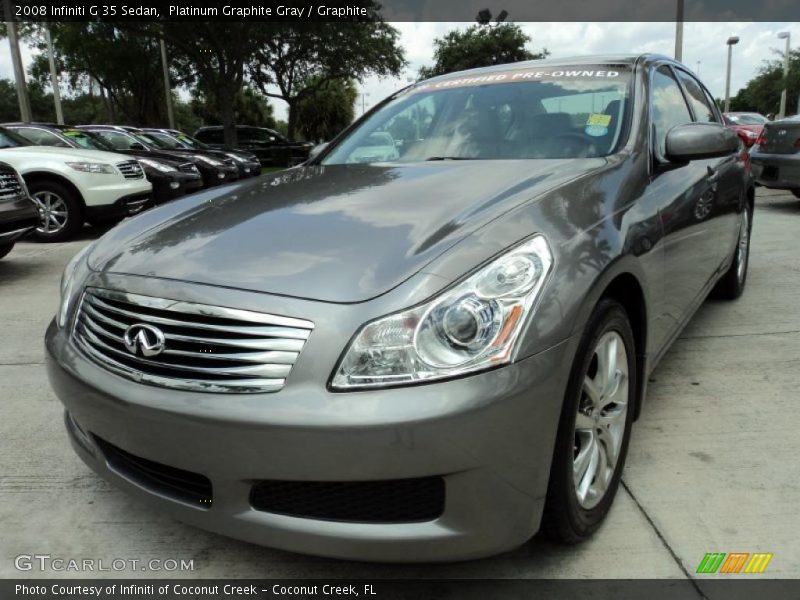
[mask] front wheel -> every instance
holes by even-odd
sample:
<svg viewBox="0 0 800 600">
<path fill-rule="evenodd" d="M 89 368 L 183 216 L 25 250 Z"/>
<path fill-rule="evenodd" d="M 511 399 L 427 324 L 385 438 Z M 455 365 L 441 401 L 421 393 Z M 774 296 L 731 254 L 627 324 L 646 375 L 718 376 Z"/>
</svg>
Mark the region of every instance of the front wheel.
<svg viewBox="0 0 800 600">
<path fill-rule="evenodd" d="M 73 191 L 58 182 L 52 181 L 40 181 L 29 184 L 29 192 L 39 209 L 40 223 L 33 233 L 33 238 L 38 241 L 47 242 L 61 242 L 72 238 L 79 232 L 83 225 L 84 219 L 81 203 Z"/>
<path fill-rule="evenodd" d="M 749 263 L 750 242 L 752 227 L 752 209 L 746 205 L 742 215 L 738 239 L 732 263 L 730 267 L 714 288 L 713 295 L 719 299 L 728 300 L 734 300 L 740 297 L 744 290 L 746 282 Z"/>
<path fill-rule="evenodd" d="M 626 311 L 618 302 L 605 298 L 595 308 L 583 336 L 573 366 L 562 411 L 552 465 L 542 526 L 544 533 L 554 540 L 567 543 L 577 543 L 589 537 L 599 526 L 610 509 L 618 487 L 627 452 L 637 388 L 634 338 Z"/>
</svg>

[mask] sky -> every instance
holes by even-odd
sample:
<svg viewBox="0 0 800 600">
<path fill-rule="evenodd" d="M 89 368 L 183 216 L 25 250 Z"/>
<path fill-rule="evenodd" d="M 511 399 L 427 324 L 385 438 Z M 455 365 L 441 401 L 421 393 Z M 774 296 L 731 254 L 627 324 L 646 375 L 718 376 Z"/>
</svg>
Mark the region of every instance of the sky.
<svg viewBox="0 0 800 600">
<path fill-rule="evenodd" d="M 792 48 L 800 44 L 800 23 L 760 23 L 730 22 L 726 23 L 685 23 L 684 29 L 683 62 L 698 74 L 715 97 L 724 97 L 727 50 L 726 41 L 729 36 L 740 36 L 740 43 L 733 48 L 731 88 L 732 96 L 756 74 L 763 61 L 781 57 L 786 42 L 777 38 L 778 32 L 787 31 L 791 32 Z M 553 58 L 588 54 L 653 52 L 672 56 L 674 52 L 675 23 L 518 23 L 531 38 L 528 49 L 537 52 L 546 47 Z M 399 30 L 409 66 L 400 77 L 385 78 L 371 77 L 358 86 L 362 95 L 357 102 L 357 115 L 416 78 L 419 67 L 433 63 L 433 40 L 454 28 L 465 28 L 471 23 L 420 22 L 400 22 L 392 24 Z M 12 69 L 7 41 L 0 41 L 0 78 L 12 78 Z M 286 105 L 280 101 L 273 101 L 276 118 L 286 119 Z M 32 54 L 31 49 L 23 48 L 23 60 L 29 65 Z"/>
</svg>

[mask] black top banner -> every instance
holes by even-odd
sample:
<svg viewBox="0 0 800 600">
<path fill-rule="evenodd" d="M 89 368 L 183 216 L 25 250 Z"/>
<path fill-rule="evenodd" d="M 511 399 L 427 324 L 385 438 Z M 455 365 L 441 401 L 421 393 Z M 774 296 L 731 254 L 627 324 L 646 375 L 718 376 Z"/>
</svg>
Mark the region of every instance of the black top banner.
<svg viewBox="0 0 800 600">
<path fill-rule="evenodd" d="M 474 22 L 479 12 L 488 10 L 516 22 L 671 22 L 677 20 L 679 13 L 684 21 L 704 22 L 765 21 L 787 22 L 800 20 L 800 2 L 796 0 L 772 0 L 765 2 L 750 0 L 569 0 L 550 2 L 527 0 L 386 0 L 380 3 L 367 0 L 231 0 L 223 1 L 201 0 L 116 0 L 96 1 L 52 0 L 1 0 L 6 3 L 6 19 L 34 22 L 79 20 L 136 21 L 173 20 L 177 21 L 246 20 L 287 22 L 298 21 L 353 21 L 373 19 L 377 16 L 387 21 L 425 22 L 448 21 Z"/>
</svg>

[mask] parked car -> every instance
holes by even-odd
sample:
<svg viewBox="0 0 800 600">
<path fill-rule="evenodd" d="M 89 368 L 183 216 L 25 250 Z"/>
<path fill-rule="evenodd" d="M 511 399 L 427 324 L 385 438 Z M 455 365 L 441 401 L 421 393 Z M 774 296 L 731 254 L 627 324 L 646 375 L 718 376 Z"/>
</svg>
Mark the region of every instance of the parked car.
<svg viewBox="0 0 800 600">
<path fill-rule="evenodd" d="M 0 162 L 0 260 L 10 253 L 18 239 L 34 230 L 39 224 L 39 216 L 37 206 L 30 197 L 23 179 L 12 166 L 6 163 Z"/>
<path fill-rule="evenodd" d="M 262 166 L 269 167 L 289 167 L 306 161 L 314 144 L 290 140 L 278 132 L 267 128 L 242 125 L 236 125 L 237 143 L 236 149 L 251 152 L 257 156 Z M 193 137 L 212 148 L 225 150 L 223 126 L 206 126 L 200 128 L 194 133 Z"/>
<path fill-rule="evenodd" d="M 192 163 L 200 172 L 205 187 L 209 187 L 238 180 L 238 171 L 232 159 L 223 159 L 208 154 L 177 151 L 167 149 L 140 134 L 139 130 L 130 127 L 99 125 L 81 125 L 76 128 L 82 131 L 89 131 L 95 133 L 118 152 L 139 156 L 144 152 L 152 158 L 183 161 Z"/>
<path fill-rule="evenodd" d="M 165 148 L 206 153 L 213 152 L 219 156 L 231 159 L 235 162 L 238 169 L 240 178 L 254 177 L 259 175 L 261 171 L 261 165 L 254 153 L 238 150 L 215 151 L 205 144 L 178 130 L 142 128 L 145 136 L 159 141 Z"/>
<path fill-rule="evenodd" d="M 765 124 L 757 143 L 750 152 L 753 172 L 757 182 L 767 188 L 783 189 L 790 190 L 796 197 L 800 198 L 800 117 L 795 116 Z"/>
<path fill-rule="evenodd" d="M 147 152 L 135 153 L 129 154 L 136 158 L 143 169 L 147 180 L 153 185 L 152 200 L 156 205 L 198 190 L 203 187 L 202 175 L 192 163 L 162 157 L 157 159 L 149 156 Z M 96 150 L 115 152 L 114 148 L 95 133 L 62 125 L 38 124 L 5 124 L 6 127 L 24 137 L 35 145 L 82 149 L 86 151 Z"/>
<path fill-rule="evenodd" d="M 356 163 L 362 163 L 383 162 L 396 160 L 399 156 L 398 150 L 391 134 L 387 132 L 377 132 L 370 135 L 358 151 L 353 153 L 350 157 L 351 162 Z"/>
<path fill-rule="evenodd" d="M 736 131 L 748 149 L 755 144 L 765 124 L 770 122 L 768 118 L 758 113 L 746 112 L 728 112 L 723 115 L 727 125 Z"/>
<path fill-rule="evenodd" d="M 32 146 L 25 138 L 10 130 L 0 126 L 0 159 L 14 167 L 22 176 L 26 183 L 31 196 L 40 208 L 40 223 L 32 235 L 39 241 L 64 241 L 74 236 L 86 222 L 95 223 L 117 219 L 140 212 L 150 200 L 152 186 L 145 178 L 142 168 L 137 161 L 116 153 L 95 151 L 87 152 L 74 149 Z"/>
<path fill-rule="evenodd" d="M 607 514 L 619 485 L 633 422 L 641 413 L 649 375 L 709 292 L 735 299 L 745 288 L 754 197 L 753 182 L 739 158 L 739 139 L 724 123 L 706 87 L 684 66 L 666 57 L 646 55 L 534 61 L 454 73 L 411 85 L 345 131 L 306 165 L 147 211 L 87 247 L 66 268 L 59 312 L 46 333 L 48 377 L 66 409 L 66 425 L 74 449 L 88 465 L 116 485 L 185 521 L 252 542 L 340 558 L 391 561 L 466 560 L 522 545 L 541 527 L 556 539 L 575 543 L 592 535 Z M 353 163 L 376 134 L 388 131 L 404 141 L 392 163 Z M 226 208 L 207 202 L 213 193 Z"/>
</svg>

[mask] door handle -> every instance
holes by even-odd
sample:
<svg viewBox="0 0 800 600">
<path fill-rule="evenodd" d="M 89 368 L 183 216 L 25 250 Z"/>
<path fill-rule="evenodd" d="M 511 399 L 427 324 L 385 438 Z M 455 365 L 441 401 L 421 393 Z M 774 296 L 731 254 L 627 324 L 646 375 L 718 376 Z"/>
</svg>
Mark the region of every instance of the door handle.
<svg viewBox="0 0 800 600">
<path fill-rule="evenodd" d="M 707 171 L 708 175 L 707 179 L 709 183 L 714 184 L 719 181 L 721 175 L 719 170 L 715 170 L 711 167 L 707 165 Z"/>
</svg>

